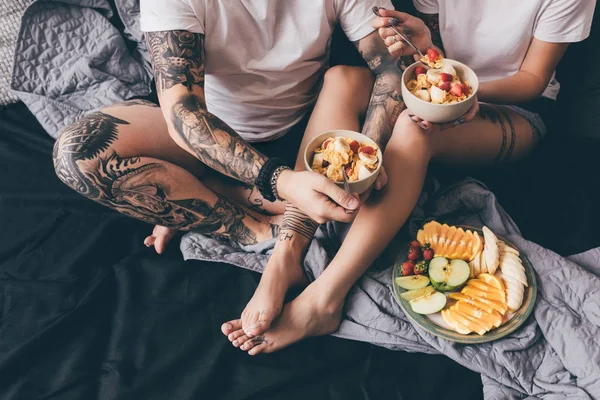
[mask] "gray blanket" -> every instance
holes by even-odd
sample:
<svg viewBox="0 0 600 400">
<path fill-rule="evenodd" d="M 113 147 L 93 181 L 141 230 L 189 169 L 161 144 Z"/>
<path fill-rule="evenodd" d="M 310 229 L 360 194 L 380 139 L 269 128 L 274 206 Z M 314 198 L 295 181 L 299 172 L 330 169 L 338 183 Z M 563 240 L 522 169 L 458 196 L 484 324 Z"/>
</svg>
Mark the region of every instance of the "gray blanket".
<svg viewBox="0 0 600 400">
<path fill-rule="evenodd" d="M 395 350 L 444 354 L 465 366 L 481 373 L 486 399 L 529 398 L 557 399 L 562 398 L 600 398 L 600 248 L 569 259 L 565 259 L 522 238 L 517 227 L 497 204 L 493 195 L 476 181 L 467 181 L 440 192 L 424 193 L 407 226 L 411 235 L 427 219 L 432 218 L 454 224 L 485 225 L 520 246 L 530 259 L 538 274 L 539 290 L 534 314 L 520 330 L 503 340 L 476 346 L 457 345 L 434 337 L 411 324 L 394 301 L 390 288 L 391 262 L 397 250 L 406 247 L 400 237 L 389 245 L 389 250 L 355 286 L 348 297 L 345 318 L 335 336 L 374 343 Z M 125 25 L 122 33 L 109 22 L 115 15 L 107 0 L 38 0 L 29 7 L 24 15 L 17 45 L 11 87 L 28 106 L 51 136 L 57 137 L 61 129 L 89 111 L 150 92 L 151 79 L 147 57 L 138 24 L 139 11 L 137 0 L 115 0 L 118 15 Z M 223 262 L 258 271 L 264 269 L 273 241 L 247 249 L 191 233 L 182 238 L 181 248 L 185 257 Z M 348 227 L 330 223 L 318 232 L 318 240 L 313 241 L 305 261 L 306 270 L 313 279 L 322 272 L 330 258 L 325 249 L 338 246 Z"/>
</svg>

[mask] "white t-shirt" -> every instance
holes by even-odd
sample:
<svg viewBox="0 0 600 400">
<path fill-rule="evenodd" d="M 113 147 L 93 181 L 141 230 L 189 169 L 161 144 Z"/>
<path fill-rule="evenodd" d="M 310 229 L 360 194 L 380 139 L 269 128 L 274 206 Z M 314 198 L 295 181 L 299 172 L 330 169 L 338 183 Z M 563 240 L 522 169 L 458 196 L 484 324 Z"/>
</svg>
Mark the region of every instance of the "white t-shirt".
<svg viewBox="0 0 600 400">
<path fill-rule="evenodd" d="M 439 14 L 439 25 L 446 56 L 464 63 L 472 68 L 482 82 L 504 78 L 513 75 L 518 72 L 524 60 L 531 41 L 534 37 L 542 41 L 557 43 L 569 43 L 581 41 L 589 36 L 596 0 L 413 0 L 415 7 L 421 12 L 427 14 Z M 553 78 L 542 95 L 555 100 L 561 85 Z"/>
<path fill-rule="evenodd" d="M 228 124 L 247 141 L 259 141 L 272 140 L 283 135 L 304 116 L 316 100 L 322 75 L 328 65 L 330 39 L 335 25 L 339 22 L 348 39 L 355 42 L 374 31 L 370 24 L 374 17 L 371 8 L 375 6 L 394 8 L 389 0 L 154 0 L 141 0 L 141 31 L 185 30 L 205 34 L 205 90 L 208 110 Z"/>
</svg>

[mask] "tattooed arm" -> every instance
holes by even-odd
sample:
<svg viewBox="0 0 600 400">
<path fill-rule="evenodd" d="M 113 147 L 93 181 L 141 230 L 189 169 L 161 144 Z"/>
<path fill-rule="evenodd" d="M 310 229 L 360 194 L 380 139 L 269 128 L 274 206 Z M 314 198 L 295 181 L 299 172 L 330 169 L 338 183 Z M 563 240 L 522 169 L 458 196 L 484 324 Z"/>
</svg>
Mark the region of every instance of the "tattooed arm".
<svg viewBox="0 0 600 400">
<path fill-rule="evenodd" d="M 401 71 L 397 68 L 398 58 L 390 54 L 376 31 L 354 43 L 376 77 L 362 133 L 371 138 L 384 149 L 392 133 L 394 125 L 404 106 L 401 95 Z"/>
<path fill-rule="evenodd" d="M 262 166 L 266 162 L 267 158 L 247 144 L 236 132 L 217 117 L 207 111 L 204 88 L 204 35 L 178 30 L 174 31 L 148 32 L 146 36 L 162 110 L 174 140 L 206 165 L 217 171 L 243 182 L 250 184 L 254 183 Z"/>
</svg>

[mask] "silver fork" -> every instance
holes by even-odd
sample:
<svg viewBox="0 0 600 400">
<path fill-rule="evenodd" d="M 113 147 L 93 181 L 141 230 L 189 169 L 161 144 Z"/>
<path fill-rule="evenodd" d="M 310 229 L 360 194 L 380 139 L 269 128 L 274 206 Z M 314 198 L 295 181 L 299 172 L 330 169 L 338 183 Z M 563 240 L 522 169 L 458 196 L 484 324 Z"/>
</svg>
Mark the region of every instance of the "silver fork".
<svg viewBox="0 0 600 400">
<path fill-rule="evenodd" d="M 404 42 L 405 42 L 415 50 L 419 55 L 422 59 L 424 57 L 423 53 L 403 34 L 395 27 L 393 23 L 391 23 L 387 26 L 391 29 L 398 35 L 402 38 Z M 382 17 L 379 13 L 379 7 L 373 7 L 372 10 L 375 15 L 379 17 Z M 399 22 L 396 18 L 392 18 L 391 21 L 395 21 Z"/>
</svg>

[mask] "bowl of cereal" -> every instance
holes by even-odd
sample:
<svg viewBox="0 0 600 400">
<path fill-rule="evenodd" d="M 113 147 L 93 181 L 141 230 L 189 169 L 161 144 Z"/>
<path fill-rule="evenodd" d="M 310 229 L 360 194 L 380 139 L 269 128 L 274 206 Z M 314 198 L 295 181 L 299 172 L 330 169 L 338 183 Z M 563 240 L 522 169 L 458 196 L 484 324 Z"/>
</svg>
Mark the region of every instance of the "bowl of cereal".
<svg viewBox="0 0 600 400">
<path fill-rule="evenodd" d="M 360 194 L 366 192 L 375 182 L 380 171 L 382 163 L 382 151 L 376 143 L 365 135 L 350 130 L 333 130 L 321 134 L 311 140 L 305 149 L 304 154 L 305 168 L 327 177 L 339 186 L 343 188 L 343 170 L 347 175 L 350 192 Z"/>
<path fill-rule="evenodd" d="M 430 62 L 426 59 L 414 63 L 405 70 L 402 76 L 402 95 L 407 109 L 421 119 L 434 123 L 443 123 L 455 120 L 467 112 L 475 100 L 479 84 L 478 79 L 474 71 L 464 64 L 457 61 L 440 57 L 440 59 Z"/>
</svg>

